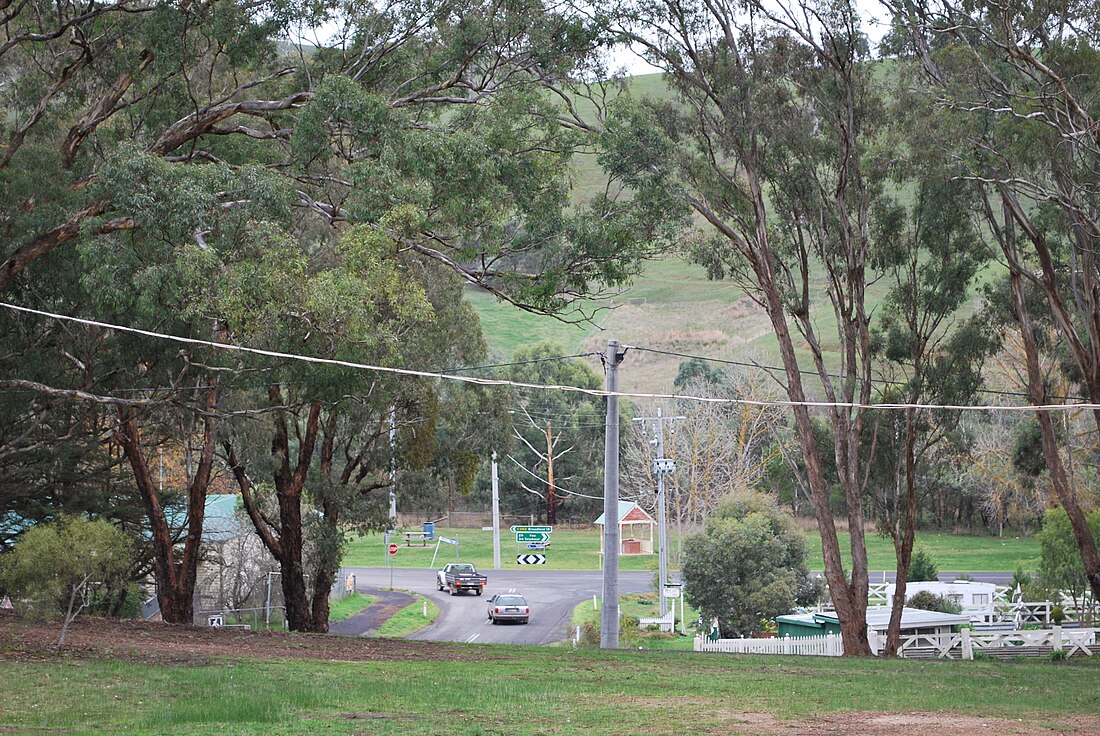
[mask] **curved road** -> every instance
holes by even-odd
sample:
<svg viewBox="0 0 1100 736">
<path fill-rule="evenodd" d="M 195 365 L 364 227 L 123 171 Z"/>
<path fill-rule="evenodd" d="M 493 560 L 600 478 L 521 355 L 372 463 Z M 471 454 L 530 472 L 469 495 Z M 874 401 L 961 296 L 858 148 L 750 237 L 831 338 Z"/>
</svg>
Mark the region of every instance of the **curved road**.
<svg viewBox="0 0 1100 736">
<path fill-rule="evenodd" d="M 489 578 L 484 596 L 469 594 L 454 596 L 438 591 L 435 584 L 435 570 L 395 568 L 393 572 L 393 587 L 418 593 L 431 599 L 439 606 L 441 613 L 434 624 L 413 637 L 426 640 L 541 645 L 551 644 L 567 638 L 571 613 L 575 605 L 602 593 L 602 573 L 598 571 L 543 571 L 530 569 L 516 570 L 479 570 Z M 495 593 L 515 592 L 524 595 L 531 605 L 530 624 L 492 624 L 487 619 L 487 599 Z M 388 588 L 390 584 L 390 568 L 343 568 L 356 574 L 356 589 Z M 650 589 L 654 572 L 621 571 L 619 577 L 619 593 L 645 592 Z"/>
</svg>

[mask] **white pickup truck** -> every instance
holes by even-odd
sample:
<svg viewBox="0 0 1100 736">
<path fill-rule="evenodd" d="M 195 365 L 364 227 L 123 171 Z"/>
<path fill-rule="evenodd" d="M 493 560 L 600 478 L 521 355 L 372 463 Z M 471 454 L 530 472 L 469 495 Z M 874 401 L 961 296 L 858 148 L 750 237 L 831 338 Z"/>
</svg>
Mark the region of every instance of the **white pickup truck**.
<svg viewBox="0 0 1100 736">
<path fill-rule="evenodd" d="M 441 591 L 447 589 L 451 596 L 466 591 L 473 591 L 477 596 L 481 596 L 488 579 L 483 575 L 479 574 L 472 563 L 450 563 L 437 572 L 437 588 Z"/>
</svg>

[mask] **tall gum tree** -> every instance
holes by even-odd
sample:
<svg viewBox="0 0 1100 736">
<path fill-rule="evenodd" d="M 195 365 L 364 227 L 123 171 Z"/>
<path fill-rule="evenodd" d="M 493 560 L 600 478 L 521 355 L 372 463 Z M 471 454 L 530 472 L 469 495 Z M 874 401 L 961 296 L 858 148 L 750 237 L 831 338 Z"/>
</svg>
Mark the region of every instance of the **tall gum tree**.
<svg viewBox="0 0 1100 736">
<path fill-rule="evenodd" d="M 1100 265 L 1096 247 L 1100 239 L 1100 201 L 1095 179 L 1100 153 L 1100 125 L 1092 102 L 1100 59 L 1096 44 L 1098 26 L 1092 9 L 1071 5 L 1036 9 L 1024 3 L 964 4 L 948 1 L 884 2 L 894 13 L 907 56 L 917 60 L 924 75 L 924 91 L 960 122 L 948 148 L 967 166 L 963 175 L 976 189 L 985 225 L 1006 263 L 1026 364 L 1026 388 L 1031 404 L 1044 407 L 1054 401 L 1043 379 L 1038 335 L 1028 295 L 1032 288 L 1043 297 L 1065 348 L 1066 358 L 1090 403 L 1100 403 Z M 1051 411 L 1036 410 L 1045 458 L 1054 493 L 1067 512 L 1093 594 L 1100 595 L 1100 554 L 1073 481 L 1065 465 Z M 1100 410 L 1092 410 L 1093 421 L 1100 432 Z"/>
<path fill-rule="evenodd" d="M 617 5 L 617 21 L 630 41 L 642 47 L 647 61 L 663 69 L 678 98 L 677 105 L 624 106 L 618 119 L 609 120 L 605 158 L 616 168 L 632 172 L 632 181 L 642 186 L 660 183 L 678 194 L 711 229 L 693 251 L 712 276 L 735 278 L 767 313 L 783 361 L 786 393 L 796 404 L 792 410 L 811 498 L 822 537 L 825 575 L 840 618 L 846 655 L 870 655 L 866 629 L 868 571 L 864 533 L 863 501 L 866 481 L 860 457 L 865 405 L 872 402 L 870 324 L 866 301 L 871 240 L 870 215 L 883 178 L 866 154 L 880 115 L 878 96 L 863 57 L 866 50 L 855 9 L 848 4 L 660 1 Z M 830 495 L 807 401 L 817 389 L 832 406 L 825 411 L 833 431 L 835 464 L 847 511 L 852 563 L 849 579 L 843 566 Z M 824 337 L 815 318 L 821 294 L 835 322 L 835 337 Z M 814 385 L 806 385 L 804 368 L 814 374 Z M 638 153 L 637 140 L 645 141 L 648 155 Z M 798 352 L 809 352 L 808 365 Z"/>
</svg>

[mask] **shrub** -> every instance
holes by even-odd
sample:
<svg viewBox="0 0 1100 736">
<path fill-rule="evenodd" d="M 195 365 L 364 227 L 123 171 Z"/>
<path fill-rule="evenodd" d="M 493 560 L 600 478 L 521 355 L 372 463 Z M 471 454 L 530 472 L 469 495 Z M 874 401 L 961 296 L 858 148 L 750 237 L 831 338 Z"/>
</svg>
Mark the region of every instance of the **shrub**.
<svg viewBox="0 0 1100 736">
<path fill-rule="evenodd" d="M 918 548 L 913 552 L 908 573 L 906 578 L 907 582 L 911 582 L 934 581 L 938 580 L 938 569 L 931 555 L 924 548 Z"/>
<path fill-rule="evenodd" d="M 908 599 L 906 605 L 913 608 L 924 610 L 955 614 L 961 613 L 962 607 L 943 596 L 936 594 L 930 591 L 920 591 Z"/>
<path fill-rule="evenodd" d="M 18 611 L 31 616 L 52 617 L 66 614 L 75 595 L 81 609 L 95 597 L 89 590 L 89 583 L 104 590 L 118 590 L 123 586 L 132 558 L 132 545 L 124 533 L 106 521 L 86 519 L 82 517 L 66 517 L 57 521 L 38 524 L 27 531 L 0 563 L 0 586 L 7 591 Z"/>
</svg>

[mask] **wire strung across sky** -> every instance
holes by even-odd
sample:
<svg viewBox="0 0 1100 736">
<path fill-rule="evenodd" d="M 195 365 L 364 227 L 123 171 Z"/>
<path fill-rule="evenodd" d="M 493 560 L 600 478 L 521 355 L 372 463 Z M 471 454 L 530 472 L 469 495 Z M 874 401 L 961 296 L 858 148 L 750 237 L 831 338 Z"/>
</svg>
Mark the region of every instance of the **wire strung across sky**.
<svg viewBox="0 0 1100 736">
<path fill-rule="evenodd" d="M 0 302 L 0 307 L 21 313 L 134 334 L 185 344 L 201 346 L 224 351 L 354 369 L 414 377 L 431 378 L 485 386 L 504 386 L 518 388 L 576 393 L 597 397 L 617 396 L 622 398 L 689 401 L 701 403 L 770 407 L 792 407 L 876 410 L 943 410 L 989 412 L 1001 411 L 1052 412 L 1090 410 L 1100 410 L 1100 404 L 1084 403 L 1003 406 L 902 403 L 865 404 L 857 402 L 767 400 L 619 391 L 615 392 L 566 385 L 540 384 L 383 366 L 262 349 L 179 336 L 66 315 Z"/>
<path fill-rule="evenodd" d="M 749 361 L 744 361 L 696 355 L 675 351 L 631 345 L 623 347 L 634 350 L 683 358 L 756 369 L 771 373 L 785 373 L 786 369 L 781 366 L 767 365 Z M 1029 395 L 1025 392 L 990 389 L 977 389 L 979 393 L 990 395 L 999 395 L 1026 399 Z M 905 380 L 884 379 L 871 380 L 873 384 L 900 386 L 909 386 Z M 801 369 L 797 371 L 800 375 L 819 377 L 818 371 Z M 1080 397 L 1067 397 L 1059 396 L 1051 398 L 1067 401 L 1085 401 Z M 845 377 L 836 374 L 828 373 L 828 377 L 840 380 Z"/>
<path fill-rule="evenodd" d="M 561 492 L 569 495 L 598 500 L 603 500 L 605 496 L 596 496 L 572 491 L 564 488 L 555 482 L 552 486 L 556 493 Z M 549 481 L 530 470 L 511 455 L 507 455 L 508 459 L 510 460 L 526 473 L 543 483 L 544 485 L 551 486 Z M 636 500 L 635 497 L 620 496 L 620 500 Z"/>
</svg>

